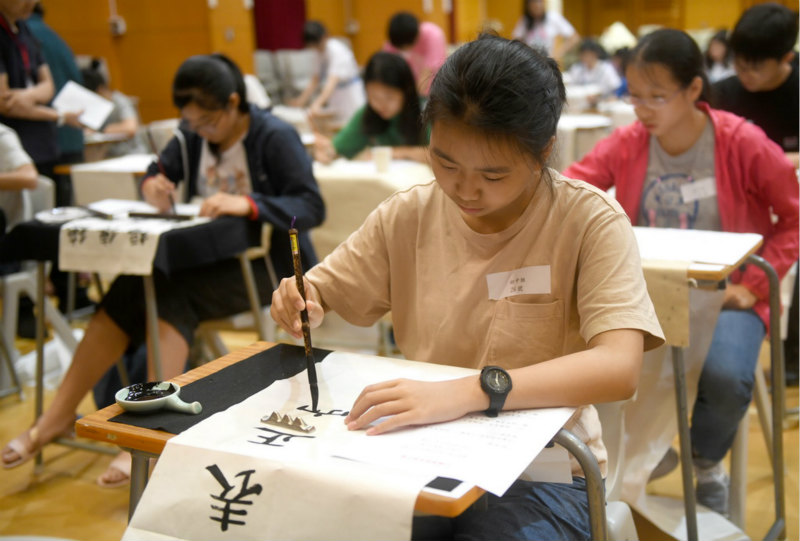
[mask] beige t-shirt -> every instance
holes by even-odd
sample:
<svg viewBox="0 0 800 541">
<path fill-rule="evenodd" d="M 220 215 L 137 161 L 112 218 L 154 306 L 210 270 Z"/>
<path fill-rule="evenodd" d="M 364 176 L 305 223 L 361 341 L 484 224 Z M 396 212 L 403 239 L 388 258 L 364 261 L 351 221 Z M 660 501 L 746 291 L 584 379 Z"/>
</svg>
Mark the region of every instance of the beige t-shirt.
<svg viewBox="0 0 800 541">
<path fill-rule="evenodd" d="M 407 359 L 472 368 L 495 365 L 513 369 L 585 349 L 588 339 L 612 329 L 628 328 L 644 330 L 646 350 L 663 344 L 663 336 L 645 285 L 637 245 L 628 219 L 618 203 L 590 185 L 563 177 L 550 169 L 554 182 L 552 191 L 542 181 L 529 206 L 510 228 L 495 234 L 478 234 L 467 226 L 456 207 L 434 181 L 393 195 L 372 212 L 361 228 L 306 275 L 319 291 L 325 306 L 355 325 L 370 325 L 391 309 L 396 342 Z M 595 409 L 589 405 L 579 409 L 567 426 L 593 450 L 605 473 L 606 454 Z M 529 267 L 537 267 L 534 281 L 529 277 L 523 293 L 490 300 L 487 275 L 512 271 L 524 272 Z M 549 267 L 549 281 L 541 278 L 543 268 Z M 532 288 L 540 293 L 524 293 Z"/>
</svg>

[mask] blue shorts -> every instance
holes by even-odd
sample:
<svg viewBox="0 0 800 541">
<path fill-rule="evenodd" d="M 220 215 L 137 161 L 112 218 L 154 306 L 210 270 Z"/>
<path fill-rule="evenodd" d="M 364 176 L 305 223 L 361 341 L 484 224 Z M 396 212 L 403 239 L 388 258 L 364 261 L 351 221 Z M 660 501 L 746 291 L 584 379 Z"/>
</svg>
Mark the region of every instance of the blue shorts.
<svg viewBox="0 0 800 541">
<path fill-rule="evenodd" d="M 485 508 L 475 504 L 458 517 L 451 519 L 443 517 L 427 516 L 413 518 L 412 540 L 440 540 L 449 539 L 461 541 L 494 540 L 533 540 L 540 541 L 589 540 L 591 536 L 585 478 L 573 477 L 573 484 L 568 484 L 516 481 L 501 498 L 487 493 L 488 500 Z"/>
</svg>

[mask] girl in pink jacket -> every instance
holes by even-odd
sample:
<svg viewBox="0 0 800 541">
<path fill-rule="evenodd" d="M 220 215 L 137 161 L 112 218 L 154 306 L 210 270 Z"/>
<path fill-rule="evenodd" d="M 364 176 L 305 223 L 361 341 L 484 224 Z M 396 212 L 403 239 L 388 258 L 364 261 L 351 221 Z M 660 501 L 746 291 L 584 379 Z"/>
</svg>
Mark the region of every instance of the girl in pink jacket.
<svg viewBox="0 0 800 541">
<path fill-rule="evenodd" d="M 706 86 L 702 54 L 692 38 L 679 30 L 661 29 L 643 38 L 634 50 L 626 71 L 630 94 L 638 121 L 616 130 L 580 161 L 563 172 L 566 177 L 582 179 L 604 189 L 616 186 L 616 196 L 634 225 L 759 233 L 765 238 L 760 253 L 782 277 L 798 257 L 798 183 L 795 171 L 778 146 L 768 139 L 760 128 L 735 115 L 710 108 L 702 99 Z M 691 436 L 699 502 L 722 514 L 727 514 L 729 480 L 721 462 L 733 442 L 738 425 L 750 402 L 759 349 L 768 327 L 768 284 L 765 274 L 752 266 L 733 274 L 726 288 L 724 303 L 702 371 L 692 418 Z"/>
</svg>

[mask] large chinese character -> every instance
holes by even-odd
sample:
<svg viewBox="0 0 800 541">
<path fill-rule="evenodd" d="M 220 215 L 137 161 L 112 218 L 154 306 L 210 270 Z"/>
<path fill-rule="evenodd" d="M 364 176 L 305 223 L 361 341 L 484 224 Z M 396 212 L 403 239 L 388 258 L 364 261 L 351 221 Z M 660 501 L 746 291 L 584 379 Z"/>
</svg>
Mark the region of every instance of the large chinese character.
<svg viewBox="0 0 800 541">
<path fill-rule="evenodd" d="M 349 413 L 349 411 L 336 409 L 332 409 L 325 412 L 318 410 L 315 411 L 311 409 L 311 407 L 307 405 L 303 405 L 296 408 L 297 410 L 304 411 L 309 413 L 313 413 L 313 417 L 330 416 L 335 416 L 346 417 Z"/>
<path fill-rule="evenodd" d="M 116 236 L 116 232 L 112 230 L 101 230 L 99 237 L 102 245 L 106 245 L 111 244 L 114 240 Z"/>
<path fill-rule="evenodd" d="M 78 229 L 68 229 L 67 233 L 70 243 L 74 245 L 84 243 L 86 236 L 86 228 L 80 228 Z"/>
<path fill-rule="evenodd" d="M 258 495 L 262 492 L 262 488 L 260 484 L 255 484 L 252 486 L 248 486 L 250 477 L 256 470 L 248 470 L 240 472 L 235 476 L 236 478 L 243 477 L 241 486 L 238 493 L 232 497 L 228 497 L 228 493 L 237 486 L 230 484 L 218 466 L 216 464 L 205 467 L 214 477 L 221 486 L 222 490 L 219 495 L 209 495 L 215 500 L 223 502 L 222 506 L 212 504 L 211 508 L 222 513 L 220 517 L 212 516 L 208 517 L 212 520 L 220 522 L 221 531 L 227 531 L 229 524 L 238 525 L 243 525 L 246 523 L 242 520 L 236 520 L 230 516 L 233 515 L 243 517 L 247 515 L 246 509 L 235 509 L 231 506 L 238 505 L 252 505 L 253 501 L 244 499 L 252 495 Z"/>
</svg>

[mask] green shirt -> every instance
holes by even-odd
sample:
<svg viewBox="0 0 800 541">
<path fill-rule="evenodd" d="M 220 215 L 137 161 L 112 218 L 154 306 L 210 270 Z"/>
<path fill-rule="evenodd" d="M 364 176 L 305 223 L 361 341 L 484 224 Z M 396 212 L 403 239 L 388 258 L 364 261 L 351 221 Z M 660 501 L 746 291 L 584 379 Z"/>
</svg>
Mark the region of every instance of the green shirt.
<svg viewBox="0 0 800 541">
<path fill-rule="evenodd" d="M 351 159 L 368 146 L 408 146 L 399 129 L 399 114 L 390 120 L 387 129 L 382 133 L 372 136 L 368 135 L 364 132 L 363 119 L 367 105 L 365 105 L 354 114 L 343 129 L 334 137 L 333 144 L 337 153 Z M 418 144 L 427 145 L 429 141 L 430 130 L 426 128 Z"/>
</svg>

